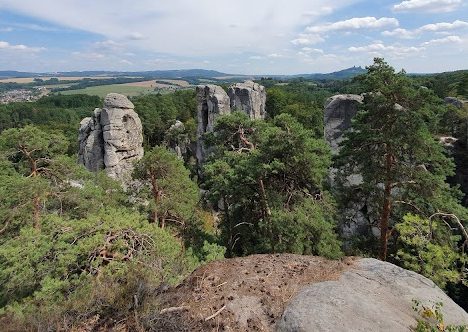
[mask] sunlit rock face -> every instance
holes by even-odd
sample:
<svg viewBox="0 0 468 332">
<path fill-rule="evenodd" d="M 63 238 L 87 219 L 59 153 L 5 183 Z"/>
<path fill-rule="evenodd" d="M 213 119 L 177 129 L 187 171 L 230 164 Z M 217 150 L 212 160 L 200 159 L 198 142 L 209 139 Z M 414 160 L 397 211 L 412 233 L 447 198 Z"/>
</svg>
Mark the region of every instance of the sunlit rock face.
<svg viewBox="0 0 468 332">
<path fill-rule="evenodd" d="M 330 146 L 334 155 L 338 154 L 339 150 L 339 144 L 343 141 L 344 135 L 351 127 L 351 121 L 358 111 L 358 105 L 363 102 L 363 97 L 360 95 L 347 94 L 343 95 L 336 95 L 331 97 L 326 101 L 324 119 L 324 137 Z"/>
<path fill-rule="evenodd" d="M 229 87 L 228 92 L 230 100 L 230 106 L 232 111 L 240 111 L 245 113 L 252 119 L 264 119 L 266 114 L 265 112 L 266 96 L 266 92 L 265 87 L 259 84 L 252 81 L 248 81 L 241 83 L 237 83 Z"/>
<path fill-rule="evenodd" d="M 79 158 L 79 162 L 91 171 L 96 171 L 104 168 L 106 172 L 112 178 L 125 182 L 131 178 L 134 162 L 142 158 L 143 154 L 142 142 L 143 144 L 142 125 L 137 113 L 134 110 L 134 105 L 124 96 L 116 93 L 112 93 L 107 95 L 104 101 L 104 107 L 101 109 L 96 109 L 92 117 L 83 119 L 80 125 L 79 146 L 80 144 Z"/>
<path fill-rule="evenodd" d="M 197 135 L 197 150 L 196 154 L 199 165 L 206 159 L 207 149 L 203 140 L 203 135 L 213 131 L 215 121 L 218 116 L 228 114 L 231 112 L 230 105 L 230 101 L 229 97 L 222 87 L 215 85 L 200 85 L 196 87 L 197 103 L 197 116 L 198 120 Z"/>
</svg>

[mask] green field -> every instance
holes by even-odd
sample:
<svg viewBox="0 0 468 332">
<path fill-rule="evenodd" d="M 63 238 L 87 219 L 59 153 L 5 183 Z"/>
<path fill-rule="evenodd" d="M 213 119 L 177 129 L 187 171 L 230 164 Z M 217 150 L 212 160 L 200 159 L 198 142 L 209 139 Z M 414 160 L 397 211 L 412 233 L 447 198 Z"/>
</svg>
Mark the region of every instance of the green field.
<svg viewBox="0 0 468 332">
<path fill-rule="evenodd" d="M 96 95 L 100 97 L 105 97 L 109 93 L 113 92 L 122 94 L 128 96 L 136 96 L 144 94 L 155 93 L 154 89 L 145 87 L 134 86 L 130 86 L 123 84 L 113 84 L 111 85 L 105 85 L 92 87 L 88 87 L 83 89 L 71 90 L 63 91 L 59 92 L 64 95 L 79 94 Z"/>
</svg>

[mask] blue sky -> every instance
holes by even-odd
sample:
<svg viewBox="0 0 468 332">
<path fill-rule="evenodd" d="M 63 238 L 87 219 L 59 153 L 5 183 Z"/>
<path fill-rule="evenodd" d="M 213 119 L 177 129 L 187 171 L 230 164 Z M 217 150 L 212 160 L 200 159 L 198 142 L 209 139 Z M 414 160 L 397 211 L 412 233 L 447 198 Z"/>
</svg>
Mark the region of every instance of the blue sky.
<svg viewBox="0 0 468 332">
<path fill-rule="evenodd" d="M 435 72 L 468 69 L 468 4 L 466 0 L 377 0 L 371 1 L 349 0 L 153 0 L 0 0 L 0 70 L 41 71 L 48 72 L 78 70 L 118 70 L 125 71 L 200 68 L 243 74 L 287 74 L 329 72 L 356 65 L 369 65 L 374 57 L 381 56 L 398 69 L 404 68 L 409 72 Z"/>
</svg>

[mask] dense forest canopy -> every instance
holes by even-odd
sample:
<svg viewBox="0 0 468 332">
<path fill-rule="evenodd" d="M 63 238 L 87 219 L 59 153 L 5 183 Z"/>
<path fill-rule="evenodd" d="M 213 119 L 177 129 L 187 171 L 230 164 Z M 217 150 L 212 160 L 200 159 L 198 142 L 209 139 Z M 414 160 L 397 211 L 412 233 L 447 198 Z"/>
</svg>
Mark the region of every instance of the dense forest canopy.
<svg viewBox="0 0 468 332">
<path fill-rule="evenodd" d="M 324 256 L 335 259 L 348 255 L 377 256 L 429 277 L 461 304 L 466 306 L 467 290 L 468 211 L 455 172 L 468 157 L 467 137 L 468 109 L 445 104 L 442 98 L 449 96 L 467 99 L 467 71 L 413 77 L 395 70 L 381 59 L 376 59 L 365 74 L 349 80 L 319 82 L 303 79 L 281 81 L 265 78 L 257 82 L 267 87 L 266 120 L 253 120 L 238 112 L 218 118 L 213 132 L 203 137 L 212 151 L 204 165 L 197 165 L 194 148 L 197 137 L 197 102 L 194 90 L 134 97 L 132 101 L 142 121 L 145 155 L 135 166 L 133 176 L 140 186 L 126 191 L 102 172 L 92 173 L 77 163 L 79 122 L 103 104 L 99 97 L 83 95 L 44 97 L 35 102 L 0 105 L 0 286 L 0 330 L 68 330 L 96 317 L 106 322 L 124 320 L 130 326 L 150 329 L 150 321 L 159 308 L 156 295 L 163 285 L 174 285 L 199 265 L 217 259 L 260 253 L 292 253 Z M 324 139 L 324 102 L 335 93 L 367 93 L 339 154 L 334 159 Z M 378 223 L 380 232 L 377 237 L 371 232 L 343 242 L 340 232 L 343 213 L 353 201 L 364 197 L 368 202 L 366 214 Z M 172 139 L 187 142 L 188 153 L 180 159 L 168 148 Z M 438 142 L 441 136 L 453 136 L 459 149 L 454 152 Z M 331 185 L 329 175 L 330 166 L 337 169 L 339 181 Z M 361 182 L 350 185 L 346 179 L 357 173 L 363 177 Z M 175 134 L 167 132 L 179 120 L 184 124 Z"/>
</svg>

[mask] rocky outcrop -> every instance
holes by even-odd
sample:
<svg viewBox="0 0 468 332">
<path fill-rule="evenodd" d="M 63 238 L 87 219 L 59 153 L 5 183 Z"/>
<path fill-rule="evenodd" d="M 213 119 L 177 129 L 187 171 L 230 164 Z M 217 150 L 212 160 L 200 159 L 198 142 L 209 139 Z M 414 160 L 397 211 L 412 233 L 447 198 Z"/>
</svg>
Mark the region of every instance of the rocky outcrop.
<svg viewBox="0 0 468 332">
<path fill-rule="evenodd" d="M 277 326 L 277 331 L 284 332 L 300 331 L 305 332 L 346 331 L 350 332 L 367 331 L 380 331 L 391 332 L 410 331 L 410 327 L 415 327 L 417 323 L 416 319 L 421 318 L 412 308 L 414 299 L 426 306 L 431 306 L 438 302 L 443 302 L 442 310 L 445 325 L 468 325 L 468 314 L 461 308 L 430 280 L 416 273 L 403 269 L 392 264 L 374 259 L 360 259 L 353 268 L 343 273 L 339 280 L 316 283 L 302 289 L 287 306 Z"/>
<path fill-rule="evenodd" d="M 175 152 L 179 159 L 183 159 L 187 154 L 188 148 L 189 150 L 190 141 L 186 132 L 184 124 L 180 121 L 176 119 L 176 122 L 172 125 L 170 127 L 167 131 L 165 136 L 165 140 L 168 148 Z"/>
<path fill-rule="evenodd" d="M 197 111 L 198 122 L 197 135 L 197 151 L 196 155 L 199 164 L 202 164 L 206 158 L 207 152 L 207 148 L 203 141 L 203 135 L 213 131 L 215 120 L 219 115 L 228 114 L 235 111 L 245 112 L 251 119 L 265 119 L 266 92 L 265 87 L 252 81 L 247 81 L 242 83 L 237 83 L 229 87 L 227 94 L 222 87 L 215 85 L 201 85 L 197 86 L 196 91 L 198 108 Z"/>
<path fill-rule="evenodd" d="M 198 162 L 201 163 L 206 159 L 206 148 L 202 136 L 206 133 L 212 132 L 214 127 L 215 120 L 217 116 L 231 113 L 230 112 L 230 101 L 227 94 L 222 87 L 214 85 L 201 85 L 196 87 L 197 103 L 197 118 L 198 122 L 197 133 L 197 150 L 196 154 Z"/>
<path fill-rule="evenodd" d="M 80 122 L 79 137 L 79 163 L 84 165 L 89 171 L 97 171 L 104 168 L 104 144 L 100 119 L 101 109 L 96 108 L 92 117 L 85 118 Z"/>
<path fill-rule="evenodd" d="M 363 100 L 363 96 L 359 95 L 348 94 L 344 95 L 336 95 L 329 98 L 325 103 L 324 126 L 324 136 L 331 148 L 333 154 L 338 154 L 339 150 L 339 144 L 343 141 L 344 135 L 351 126 L 351 121 L 358 111 L 358 106 Z"/>
<path fill-rule="evenodd" d="M 80 145 L 79 158 L 79 162 L 91 171 L 96 171 L 100 169 L 105 169 L 106 173 L 111 177 L 125 182 L 129 179 L 133 168 L 133 163 L 138 160 L 143 156 L 143 147 L 142 124 L 137 114 L 134 110 L 134 106 L 125 96 L 114 93 L 109 93 L 104 100 L 104 107 L 101 109 L 96 109 L 92 117 L 83 119 L 80 124 L 79 147 Z"/>
<path fill-rule="evenodd" d="M 455 97 L 445 97 L 444 100 L 445 103 L 451 105 L 455 106 L 455 107 L 460 109 L 463 108 L 463 101 L 462 101 Z"/>
<path fill-rule="evenodd" d="M 265 112 L 266 96 L 266 92 L 265 87 L 259 84 L 252 81 L 248 81 L 241 83 L 237 83 L 229 87 L 228 92 L 230 100 L 230 107 L 232 111 L 241 111 L 245 113 L 252 119 L 264 119 L 266 114 Z"/>
</svg>

